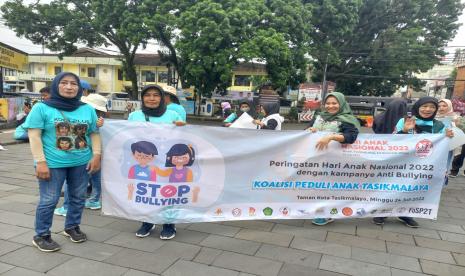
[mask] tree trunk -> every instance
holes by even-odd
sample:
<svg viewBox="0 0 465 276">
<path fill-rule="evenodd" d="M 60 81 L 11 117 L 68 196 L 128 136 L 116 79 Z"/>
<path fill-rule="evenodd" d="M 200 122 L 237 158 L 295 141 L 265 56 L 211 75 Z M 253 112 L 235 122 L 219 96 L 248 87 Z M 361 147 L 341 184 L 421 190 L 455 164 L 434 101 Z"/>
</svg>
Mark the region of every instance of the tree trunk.
<svg viewBox="0 0 465 276">
<path fill-rule="evenodd" d="M 138 100 L 138 85 L 137 74 L 134 62 L 135 55 L 133 55 L 129 53 L 124 53 L 123 51 L 123 58 L 124 56 L 123 64 L 123 68 L 126 74 L 126 76 L 131 82 L 131 89 L 130 98 L 133 100 Z"/>
</svg>

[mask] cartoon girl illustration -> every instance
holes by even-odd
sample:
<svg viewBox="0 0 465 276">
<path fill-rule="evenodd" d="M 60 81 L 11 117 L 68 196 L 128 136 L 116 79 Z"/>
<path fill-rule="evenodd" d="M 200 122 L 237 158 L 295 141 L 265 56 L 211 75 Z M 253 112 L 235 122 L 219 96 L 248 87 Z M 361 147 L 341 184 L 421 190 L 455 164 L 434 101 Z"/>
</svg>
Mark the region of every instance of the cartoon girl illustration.
<svg viewBox="0 0 465 276">
<path fill-rule="evenodd" d="M 71 149 L 73 145 L 70 137 L 58 137 L 57 142 L 57 148 L 66 151 Z"/>
<path fill-rule="evenodd" d="M 175 144 L 170 149 L 167 154 L 165 167 L 172 169 L 168 169 L 169 175 L 169 183 L 186 182 L 193 182 L 193 175 L 192 171 L 189 167 L 194 163 L 195 159 L 195 152 L 191 145 L 181 144 Z"/>
<path fill-rule="evenodd" d="M 74 135 L 81 137 L 84 137 L 86 133 L 87 129 L 87 124 L 78 124 L 74 125 Z"/>
<path fill-rule="evenodd" d="M 75 148 L 78 149 L 85 149 L 87 147 L 87 143 L 84 137 L 78 137 L 80 136 L 76 137 L 75 141 L 74 145 L 75 143 Z"/>
<path fill-rule="evenodd" d="M 56 130 L 56 135 L 59 136 L 68 136 L 70 132 L 71 127 L 69 123 L 65 122 L 60 122 L 55 125 Z"/>
</svg>

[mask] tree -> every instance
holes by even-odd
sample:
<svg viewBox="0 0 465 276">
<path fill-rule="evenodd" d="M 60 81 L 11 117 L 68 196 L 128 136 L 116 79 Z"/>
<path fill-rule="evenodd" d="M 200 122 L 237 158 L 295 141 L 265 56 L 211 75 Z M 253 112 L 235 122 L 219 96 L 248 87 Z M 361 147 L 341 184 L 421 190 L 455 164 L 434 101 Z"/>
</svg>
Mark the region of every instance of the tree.
<svg viewBox="0 0 465 276">
<path fill-rule="evenodd" d="M 114 1 L 96 0 L 55 0 L 48 4 L 37 3 L 28 5 L 24 4 L 22 0 L 13 0 L 5 3 L 1 8 L 7 26 L 13 29 L 18 36 L 23 36 L 36 44 L 43 44 L 50 50 L 59 52 L 63 55 L 72 53 L 77 49 L 76 44 L 84 44 L 90 47 L 106 46 L 113 44 L 120 50 L 123 66 L 123 70 L 127 78 L 131 80 L 132 85 L 131 98 L 138 98 L 138 86 L 134 60 L 136 52 L 139 48 L 146 46 L 149 34 L 143 23 L 143 13 L 144 9 L 143 0 L 133 0 L 129 1 L 121 0 Z"/>
<path fill-rule="evenodd" d="M 338 0 L 310 1 L 313 5 L 312 23 L 315 28 L 311 34 L 314 44 L 310 56 L 315 57 L 316 79 L 321 79 L 324 64 L 328 64 L 328 79 L 337 82 L 337 89 L 347 94 L 358 95 L 375 95 L 390 96 L 398 86 L 409 85 L 419 89 L 423 82 L 412 76 L 417 73 L 426 71 L 439 62 L 441 57 L 445 55 L 444 48 L 447 43 L 455 34 L 459 25 L 456 21 L 461 13 L 463 6 L 459 0 L 355 0 L 348 1 Z"/>
</svg>

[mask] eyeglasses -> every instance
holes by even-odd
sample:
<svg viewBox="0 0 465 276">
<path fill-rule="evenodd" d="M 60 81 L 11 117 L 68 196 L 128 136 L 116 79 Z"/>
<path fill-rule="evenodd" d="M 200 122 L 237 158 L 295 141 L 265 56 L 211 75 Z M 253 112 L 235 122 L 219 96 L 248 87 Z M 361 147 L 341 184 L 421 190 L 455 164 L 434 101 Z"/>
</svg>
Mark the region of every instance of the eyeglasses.
<svg viewBox="0 0 465 276">
<path fill-rule="evenodd" d="M 73 87 L 77 87 L 78 86 L 77 82 L 70 82 L 64 81 L 60 81 L 59 84 L 61 86 L 67 86 L 69 85 Z"/>
</svg>

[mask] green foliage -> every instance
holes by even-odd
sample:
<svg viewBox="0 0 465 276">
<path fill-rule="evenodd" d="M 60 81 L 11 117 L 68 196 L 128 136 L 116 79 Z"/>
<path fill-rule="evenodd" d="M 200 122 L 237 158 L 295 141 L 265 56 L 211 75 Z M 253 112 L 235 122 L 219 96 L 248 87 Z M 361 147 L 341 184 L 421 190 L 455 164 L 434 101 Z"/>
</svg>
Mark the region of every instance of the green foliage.
<svg viewBox="0 0 465 276">
<path fill-rule="evenodd" d="M 291 107 L 288 115 L 288 118 L 292 120 L 298 120 L 298 108 L 296 107 Z"/>
</svg>

